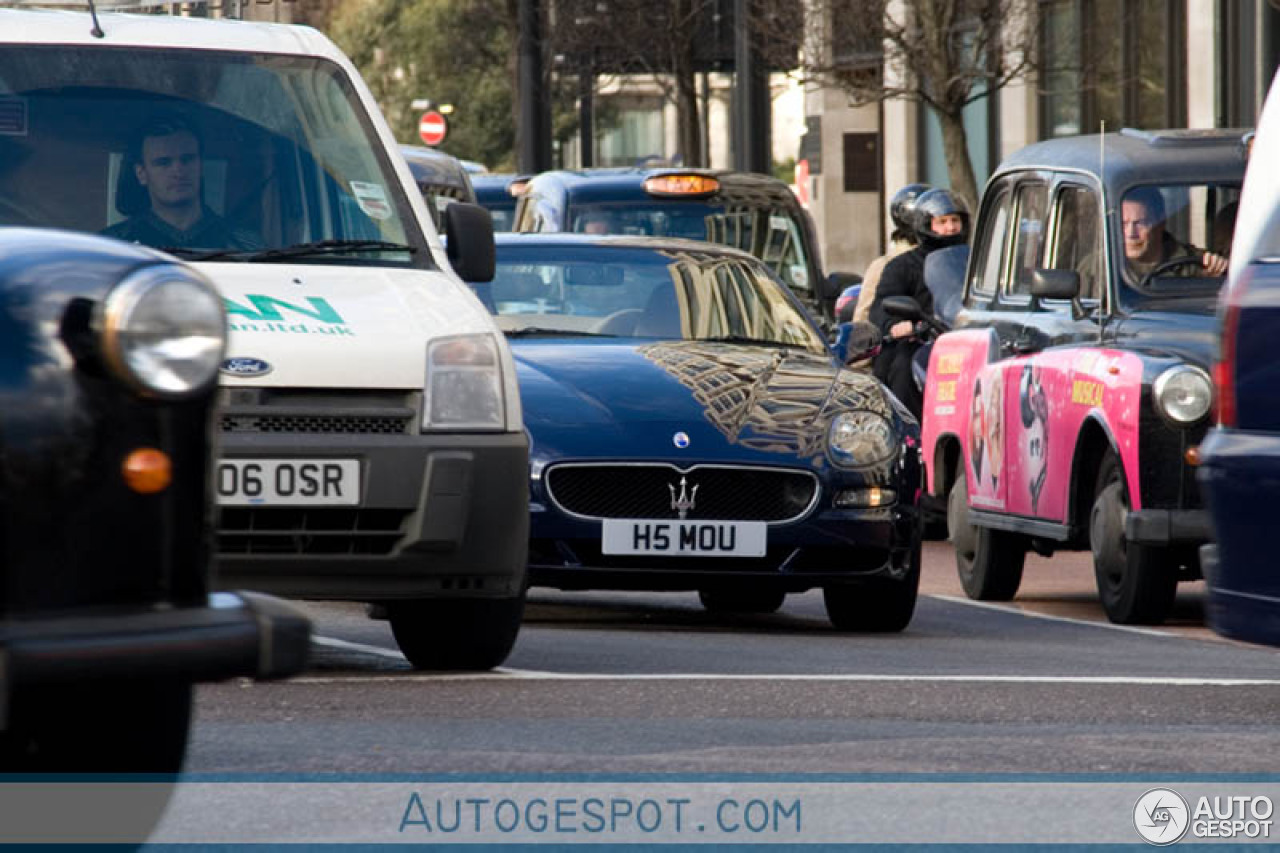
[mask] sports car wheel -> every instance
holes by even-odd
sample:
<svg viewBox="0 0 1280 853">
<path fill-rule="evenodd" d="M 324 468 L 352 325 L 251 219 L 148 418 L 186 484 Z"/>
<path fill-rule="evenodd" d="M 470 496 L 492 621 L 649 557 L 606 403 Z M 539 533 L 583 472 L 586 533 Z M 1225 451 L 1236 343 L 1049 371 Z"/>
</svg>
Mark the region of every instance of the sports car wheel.
<svg viewBox="0 0 1280 853">
<path fill-rule="evenodd" d="M 391 603 L 388 607 L 388 616 L 394 636 L 402 652 L 415 668 L 426 670 L 488 670 L 499 665 L 506 659 L 515 643 L 524 609 L 525 597 L 523 592 L 518 598 L 508 599 L 423 600 Z"/>
<path fill-rule="evenodd" d="M 1090 516 L 1090 542 L 1100 600 L 1109 619 L 1118 624 L 1160 624 L 1166 619 L 1176 596 L 1177 568 L 1164 549 L 1127 542 L 1124 531 L 1125 517 L 1130 508 L 1121 465 L 1113 453 L 1109 453 L 1101 466 Z"/>
<path fill-rule="evenodd" d="M 181 770 L 190 723 L 192 700 L 192 685 L 177 681 L 150 681 L 134 682 L 124 680 L 73 685 L 21 687 L 14 691 L 9 724 L 0 736 L 0 772 L 123 773 L 149 773 L 174 774 Z"/>
<path fill-rule="evenodd" d="M 781 607 L 787 594 L 780 590 L 749 588 L 743 589 L 709 588 L 699 590 L 699 598 L 704 608 L 713 613 L 774 613 Z"/>
<path fill-rule="evenodd" d="M 1007 601 L 1013 599 L 1019 587 L 1025 563 L 1026 545 L 1018 534 L 972 525 L 969 520 L 966 478 L 962 476 L 953 484 L 948 501 L 948 527 L 955 552 L 958 575 L 966 595 L 971 599 L 989 601 Z"/>
<path fill-rule="evenodd" d="M 828 617 L 834 627 L 842 631 L 877 633 L 900 632 L 906 628 L 913 615 L 920 580 L 921 546 L 917 540 L 911 559 L 911 564 L 906 575 L 900 579 L 879 577 L 851 583 L 827 586 L 823 588 L 824 601 Z"/>
</svg>

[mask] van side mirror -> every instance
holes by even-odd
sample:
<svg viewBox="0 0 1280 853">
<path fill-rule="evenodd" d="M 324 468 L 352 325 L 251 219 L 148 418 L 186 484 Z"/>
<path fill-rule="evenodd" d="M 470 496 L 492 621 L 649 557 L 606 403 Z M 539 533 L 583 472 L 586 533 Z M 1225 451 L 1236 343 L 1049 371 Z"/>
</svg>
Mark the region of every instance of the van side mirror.
<svg viewBox="0 0 1280 853">
<path fill-rule="evenodd" d="M 443 211 L 443 216 L 447 255 L 454 270 L 463 281 L 472 283 L 493 281 L 496 267 L 496 252 L 492 219 L 489 211 L 478 205 L 460 202 L 454 202 Z"/>
<path fill-rule="evenodd" d="M 1030 292 L 1033 297 L 1044 299 L 1050 299 L 1069 300 L 1077 297 L 1080 287 L 1080 276 L 1077 270 L 1063 269 L 1034 269 L 1031 275 Z"/>
</svg>

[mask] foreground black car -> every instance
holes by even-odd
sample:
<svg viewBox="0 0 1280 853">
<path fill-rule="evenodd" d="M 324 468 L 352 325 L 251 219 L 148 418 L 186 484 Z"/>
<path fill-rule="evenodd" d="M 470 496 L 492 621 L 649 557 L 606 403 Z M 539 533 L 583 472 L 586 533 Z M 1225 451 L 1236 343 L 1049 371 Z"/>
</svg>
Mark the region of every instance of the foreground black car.
<svg viewBox="0 0 1280 853">
<path fill-rule="evenodd" d="M 295 674 L 305 665 L 310 629 L 306 616 L 273 598 L 246 593 L 210 594 L 212 510 L 210 477 L 212 405 L 217 368 L 223 351 L 225 320 L 221 302 L 205 279 L 166 255 L 104 238 L 35 229 L 0 229 L 0 549 L 0 771 L 176 772 L 182 764 L 190 718 L 193 683 L 239 677 L 275 678 Z"/>
</svg>

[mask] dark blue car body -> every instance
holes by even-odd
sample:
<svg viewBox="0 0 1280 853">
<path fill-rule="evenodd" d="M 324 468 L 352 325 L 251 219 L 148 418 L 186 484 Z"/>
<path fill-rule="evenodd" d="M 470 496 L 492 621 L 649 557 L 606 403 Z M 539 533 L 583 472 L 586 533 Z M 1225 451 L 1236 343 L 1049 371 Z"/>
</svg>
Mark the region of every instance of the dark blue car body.
<svg viewBox="0 0 1280 853">
<path fill-rule="evenodd" d="M 513 231 L 516 205 L 516 198 L 511 191 L 512 184 L 522 179 L 519 175 L 492 173 L 477 173 L 470 176 L 471 183 L 475 194 L 475 201 L 489 211 L 493 220 L 495 232 Z"/>
<path fill-rule="evenodd" d="M 919 536 L 916 504 L 920 474 L 918 425 L 872 377 L 845 369 L 824 343 L 811 349 L 650 335 L 640 326 L 622 336 L 519 334 L 507 327 L 520 385 L 525 425 L 531 439 L 530 585 L 577 589 L 719 590 L 741 588 L 777 596 L 775 607 L 786 593 L 816 588 L 866 591 L 865 601 L 874 601 L 877 588 L 907 575 L 913 604 L 918 574 Z M 606 267 L 616 260 L 658 253 L 745 265 L 759 273 L 820 343 L 820 334 L 793 296 L 754 259 L 736 250 L 689 241 L 546 234 L 498 236 L 498 272 L 491 291 L 476 287 L 491 309 L 519 273 L 548 258 Z M 603 519 L 676 519 L 678 503 L 696 486 L 688 519 L 768 521 L 764 556 L 640 556 L 603 553 Z M 826 429 L 833 418 L 847 411 L 872 412 L 890 422 L 896 451 L 882 463 L 856 470 L 840 467 L 829 458 Z M 835 495 L 872 487 L 893 491 L 899 499 L 877 508 L 836 508 Z M 879 627 L 859 619 L 842 619 L 831 617 L 838 627 L 898 631 L 906 624 Z M 569 316 L 558 319 L 585 327 L 584 318 Z"/>
<path fill-rule="evenodd" d="M 1218 423 L 1202 446 L 1200 478 L 1213 519 L 1215 543 L 1202 548 L 1201 558 L 1208 587 L 1208 618 L 1212 628 L 1229 637 L 1280 646 L 1280 571 L 1275 558 L 1275 508 L 1280 502 L 1280 365 L 1274 343 L 1280 336 L 1280 205 L 1276 202 L 1280 181 L 1275 165 L 1259 154 L 1250 163 L 1241 200 L 1228 285 L 1223 291 L 1220 309 L 1221 341 L 1214 376 L 1219 401 Z M 1264 153 L 1280 132 L 1280 99 L 1274 88 L 1263 115 L 1254 149 Z"/>
</svg>

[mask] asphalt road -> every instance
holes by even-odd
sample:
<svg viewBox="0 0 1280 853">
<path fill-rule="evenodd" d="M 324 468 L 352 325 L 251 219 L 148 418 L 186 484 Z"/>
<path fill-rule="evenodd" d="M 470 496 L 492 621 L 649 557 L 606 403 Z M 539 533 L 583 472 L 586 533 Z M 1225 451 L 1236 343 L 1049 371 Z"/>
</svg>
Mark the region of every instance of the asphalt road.
<svg viewBox="0 0 1280 853">
<path fill-rule="evenodd" d="M 1183 585 L 1172 624 L 1155 630 L 1109 626 L 1095 600 L 1087 556 L 1030 557 L 1020 595 L 1007 606 L 968 602 L 958 588 L 949 544 L 927 542 L 921 599 L 909 630 L 897 636 L 839 635 L 827 625 L 819 592 L 791 597 L 775 615 L 729 619 L 704 612 L 693 594 L 579 593 L 534 590 L 518 645 L 502 670 L 481 676 L 415 673 L 399 654 L 386 623 L 368 620 L 359 605 L 311 604 L 318 636 L 311 672 L 284 684 L 239 682 L 200 687 L 187 771 L 199 773 L 340 773 L 743 772 L 1174 773 L 1273 772 L 1280 739 L 1280 652 L 1223 640 L 1203 626 L 1201 584 Z"/>
</svg>

